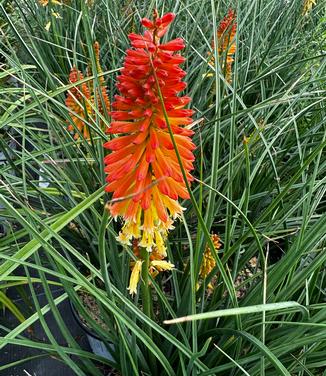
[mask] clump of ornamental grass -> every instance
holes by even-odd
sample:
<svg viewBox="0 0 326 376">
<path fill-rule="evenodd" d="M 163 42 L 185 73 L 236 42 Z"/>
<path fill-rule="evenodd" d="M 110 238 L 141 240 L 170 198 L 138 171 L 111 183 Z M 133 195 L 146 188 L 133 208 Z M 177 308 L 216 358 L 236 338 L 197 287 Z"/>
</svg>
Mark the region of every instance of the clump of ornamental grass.
<svg viewBox="0 0 326 376">
<path fill-rule="evenodd" d="M 193 2 L 157 1 L 158 10 L 173 10 L 177 15 L 160 13 L 140 24 L 139 16 L 152 13 L 152 3 L 94 1 L 94 6 L 75 0 L 60 5 L 50 2 L 43 8 L 37 1 L 19 1 L 11 12 L 0 1 L 0 10 L 4 24 L 0 50 L 6 57 L 6 67 L 1 66 L 0 79 L 8 82 L 0 91 L 0 225 L 6 225 L 0 249 L 0 304 L 22 311 L 24 316 L 14 329 L 1 320 L 1 370 L 11 372 L 10 368 L 35 369 L 47 354 L 78 375 L 100 376 L 104 371 L 127 375 L 243 375 L 260 376 L 322 374 L 325 363 L 326 344 L 324 332 L 325 312 L 325 122 L 323 12 L 322 2 L 318 1 L 305 18 L 302 13 L 303 1 L 239 1 L 235 4 Z M 112 353 L 113 359 L 109 360 L 82 349 L 62 310 L 68 298 L 87 321 L 88 327 Z M 17 286 L 29 299 L 30 313 L 19 300 L 13 307 L 6 297 L 6 291 Z M 24 359 L 6 360 L 6 352 L 19 353 L 16 348 L 31 347 L 35 353 L 29 364 L 23 364 Z M 207 75 L 207 58 L 213 34 L 216 42 L 213 76 Z M 113 103 L 110 114 L 103 113 L 102 75 Z M 88 315 L 78 291 L 83 291 L 97 307 L 95 315 Z M 111 69 L 102 73 L 95 65 L 94 40 L 101 44 L 101 66 Z M 26 327 L 44 327 L 45 337 L 26 335 Z M 224 5 L 233 7 L 232 22 L 226 23 L 229 13 Z M 55 318 L 60 337 L 52 329 L 51 317 Z M 91 61 L 92 72 L 80 69 Z M 68 72 L 72 66 L 76 67 L 69 83 Z M 71 107 L 65 104 L 70 92 Z M 7 37 L 7 31 L 14 39 L 13 45 Z M 52 20 L 48 31 L 43 27 Z M 42 289 L 42 301 L 37 295 Z"/>
</svg>

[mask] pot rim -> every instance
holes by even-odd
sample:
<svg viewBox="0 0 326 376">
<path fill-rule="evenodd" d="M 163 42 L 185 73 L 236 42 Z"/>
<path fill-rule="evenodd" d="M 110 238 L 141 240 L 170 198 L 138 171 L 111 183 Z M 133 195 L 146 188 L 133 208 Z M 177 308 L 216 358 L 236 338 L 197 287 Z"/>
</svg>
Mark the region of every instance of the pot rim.
<svg viewBox="0 0 326 376">
<path fill-rule="evenodd" d="M 102 338 L 101 338 L 93 331 L 86 325 L 83 323 L 73 303 L 69 299 L 69 303 L 72 314 L 75 319 L 80 327 L 86 332 L 86 334 L 94 338 L 103 342 Z"/>
</svg>

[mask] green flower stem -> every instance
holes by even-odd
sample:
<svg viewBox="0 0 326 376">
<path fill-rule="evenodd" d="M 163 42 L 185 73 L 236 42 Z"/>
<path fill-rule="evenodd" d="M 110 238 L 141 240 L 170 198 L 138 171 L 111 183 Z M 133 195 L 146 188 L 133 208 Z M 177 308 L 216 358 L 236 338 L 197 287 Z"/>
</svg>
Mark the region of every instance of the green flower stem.
<svg viewBox="0 0 326 376">
<path fill-rule="evenodd" d="M 143 261 L 141 273 L 141 290 L 143 309 L 144 314 L 150 318 L 152 318 L 151 295 L 151 288 L 149 285 L 149 268 L 150 254 L 145 248 L 141 248 L 140 253 Z M 151 369 L 154 370 L 156 369 L 156 361 L 155 357 L 151 351 L 148 355 Z M 146 325 L 145 330 L 148 336 L 152 339 L 152 331 L 151 327 Z"/>
<path fill-rule="evenodd" d="M 141 257 L 143 261 L 141 273 L 141 292 L 142 296 L 143 312 L 149 317 L 151 317 L 151 299 L 150 295 L 149 278 L 149 253 L 145 248 L 141 248 Z"/>
</svg>

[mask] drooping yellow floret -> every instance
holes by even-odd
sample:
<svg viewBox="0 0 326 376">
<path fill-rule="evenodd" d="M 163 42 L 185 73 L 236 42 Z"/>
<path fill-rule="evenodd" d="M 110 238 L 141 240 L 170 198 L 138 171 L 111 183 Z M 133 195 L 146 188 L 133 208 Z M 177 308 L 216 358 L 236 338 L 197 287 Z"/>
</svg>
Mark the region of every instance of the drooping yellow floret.
<svg viewBox="0 0 326 376">
<path fill-rule="evenodd" d="M 164 253 L 156 247 L 157 248 L 153 249 L 149 256 L 149 262 L 148 271 L 153 279 L 161 272 L 170 271 L 174 268 L 174 264 L 164 259 L 166 257 L 165 248 Z M 129 289 L 130 294 L 137 293 L 137 286 L 139 282 L 140 278 L 141 269 L 146 264 L 143 264 L 144 260 L 142 260 L 140 251 L 141 243 L 137 239 L 133 239 L 132 243 L 134 255 L 137 257 L 137 261 L 131 261 L 130 265 L 132 270 L 130 278 Z"/>
<path fill-rule="evenodd" d="M 137 260 L 134 265 L 132 271 L 130 279 L 130 281 L 128 289 L 130 294 L 132 295 L 137 293 L 137 288 L 140 278 L 141 270 L 142 266 L 142 262 L 141 260 Z"/>
</svg>

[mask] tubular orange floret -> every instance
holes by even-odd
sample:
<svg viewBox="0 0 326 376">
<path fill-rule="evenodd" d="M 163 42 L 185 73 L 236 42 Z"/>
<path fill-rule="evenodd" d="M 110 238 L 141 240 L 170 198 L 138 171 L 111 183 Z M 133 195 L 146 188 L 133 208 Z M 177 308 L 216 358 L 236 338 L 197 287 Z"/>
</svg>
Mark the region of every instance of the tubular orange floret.
<svg viewBox="0 0 326 376">
<path fill-rule="evenodd" d="M 89 127 L 87 123 L 91 122 L 95 124 L 96 114 L 99 113 L 104 117 L 109 112 L 110 106 L 110 102 L 108 96 L 104 78 L 102 75 L 102 70 L 100 63 L 99 51 L 100 47 L 98 42 L 94 42 L 94 46 L 95 58 L 97 74 L 98 74 L 99 87 L 95 89 L 93 80 L 81 84 L 70 89 L 67 96 L 65 104 L 71 111 L 72 123 L 68 124 L 68 130 L 74 132 L 76 127 L 87 141 L 90 139 Z M 85 78 L 83 75 L 76 67 L 72 67 L 69 77 L 70 83 L 77 83 Z M 93 74 L 90 65 L 87 68 L 87 77 L 91 77 Z M 104 131 L 105 127 L 105 123 L 101 120 L 99 120 L 100 126 Z M 79 133 L 75 132 L 74 139 L 79 139 Z"/>
<path fill-rule="evenodd" d="M 192 151 L 196 148 L 190 138 L 194 131 L 184 128 L 192 122 L 193 111 L 184 107 L 190 102 L 190 97 L 177 95 L 187 86 L 182 80 L 186 73 L 178 66 L 186 60 L 177 52 L 184 48 L 184 42 L 180 37 L 162 44 L 160 40 L 175 17 L 173 13 L 167 13 L 160 18 L 155 10 L 153 20 L 143 19 L 142 24 L 147 30 L 141 35 L 131 33 L 129 37 L 132 47 L 127 52 L 121 73 L 117 80 L 117 87 L 120 93 L 112 104 L 113 110 L 111 114 L 113 120 L 107 132 L 118 136 L 103 145 L 112 152 L 105 159 L 108 186 L 106 190 L 113 193 L 114 197 L 122 201 L 114 202 L 108 207 L 114 217 L 120 216 L 125 221 L 117 239 L 122 243 L 130 245 L 134 239 L 139 239 L 139 246 L 162 256 L 155 265 L 156 269 L 169 269 L 170 265 L 162 259 L 167 255 L 164 243 L 168 230 L 173 228 L 172 224 L 175 219 L 180 217 L 183 209 L 178 202 L 179 198 L 185 199 L 189 197 L 169 132 L 157 86 L 158 81 L 171 128 L 181 157 L 188 181 L 192 180 L 190 172 L 193 168 L 194 157 Z"/>
</svg>

